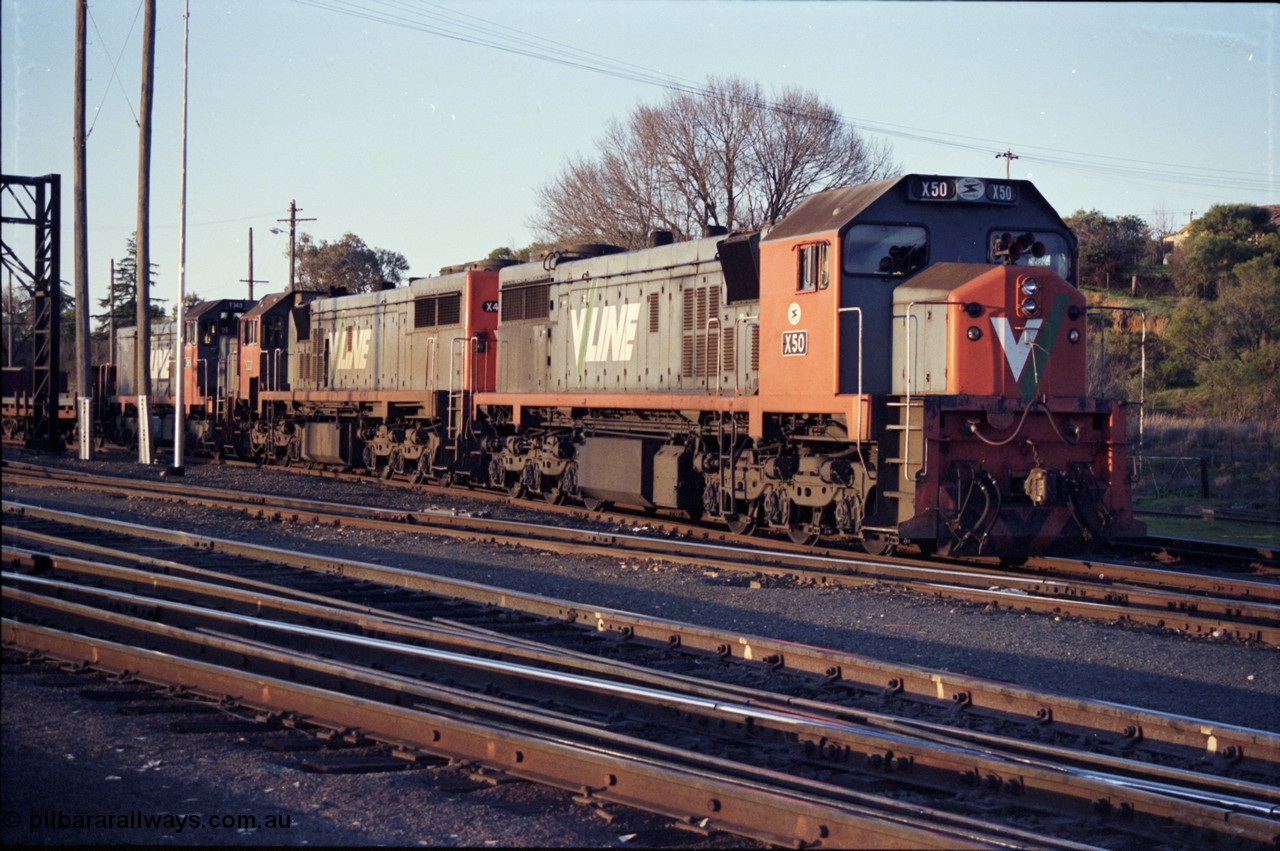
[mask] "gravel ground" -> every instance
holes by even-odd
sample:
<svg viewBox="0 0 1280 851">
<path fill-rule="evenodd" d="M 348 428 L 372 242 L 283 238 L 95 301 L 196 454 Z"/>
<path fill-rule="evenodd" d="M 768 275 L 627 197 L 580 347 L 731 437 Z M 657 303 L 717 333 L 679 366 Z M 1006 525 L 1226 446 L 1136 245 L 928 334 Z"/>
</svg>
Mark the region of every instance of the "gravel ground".
<svg viewBox="0 0 1280 851">
<path fill-rule="evenodd" d="M 749 587 L 739 579 L 709 571 L 633 560 L 563 557 L 503 546 L 468 544 L 413 534 L 395 538 L 350 530 L 248 518 L 244 514 L 54 488 L 17 488 L 4 483 L 3 497 L 217 536 L 265 539 L 280 547 L 386 564 L 534 593 L 854 652 L 881 659 L 1010 682 L 1060 693 L 1280 732 L 1280 667 L 1275 650 L 1148 629 L 985 609 L 877 588 Z M 662 822 L 628 812 L 609 824 L 559 793 L 520 783 L 461 794 L 440 792 L 432 771 L 321 779 L 290 767 L 297 761 L 230 738 L 224 747 L 210 747 L 211 737 L 175 737 L 157 717 L 121 719 L 112 708 L 78 698 L 74 690 L 51 689 L 7 667 L 3 682 L 3 840 L 29 843 L 100 842 L 299 844 L 361 844 L 562 847 L 708 844 L 684 832 L 654 831 Z M 190 463 L 184 479 L 196 484 L 405 509 L 450 508 L 495 512 L 463 496 L 426 496 L 369 482 L 339 483 L 272 470 Z M 101 805 L 120 811 L 183 812 L 292 813 L 299 825 L 279 835 L 263 831 L 165 835 L 159 830 L 112 834 L 29 830 L 29 815 L 47 810 L 84 813 Z M 92 469 L 115 475 L 157 478 L 168 472 L 162 465 L 145 468 L 122 456 L 101 456 Z M 46 460 L 8 447 L 6 460 Z M 11 828 L 10 813 L 18 813 L 21 824 Z M 79 466 L 73 457 L 57 463 Z"/>
</svg>

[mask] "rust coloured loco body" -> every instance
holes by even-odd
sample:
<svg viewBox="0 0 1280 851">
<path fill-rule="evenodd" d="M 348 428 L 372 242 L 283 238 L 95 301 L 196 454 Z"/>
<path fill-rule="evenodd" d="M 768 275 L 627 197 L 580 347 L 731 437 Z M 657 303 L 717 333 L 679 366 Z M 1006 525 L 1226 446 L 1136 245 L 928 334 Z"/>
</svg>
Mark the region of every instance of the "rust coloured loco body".
<svg viewBox="0 0 1280 851">
<path fill-rule="evenodd" d="M 498 387 L 476 398 L 492 483 L 510 490 L 672 508 L 723 518 L 735 528 L 773 527 L 799 540 L 853 540 L 877 552 L 905 542 L 945 554 L 1017 557 L 1140 532 L 1129 511 L 1124 404 L 1085 395 L 1085 301 L 1074 285 L 1075 237 L 1029 182 L 913 175 L 814 195 L 776 226 L 758 234 L 513 267 L 502 272 L 503 318 Z"/>
</svg>

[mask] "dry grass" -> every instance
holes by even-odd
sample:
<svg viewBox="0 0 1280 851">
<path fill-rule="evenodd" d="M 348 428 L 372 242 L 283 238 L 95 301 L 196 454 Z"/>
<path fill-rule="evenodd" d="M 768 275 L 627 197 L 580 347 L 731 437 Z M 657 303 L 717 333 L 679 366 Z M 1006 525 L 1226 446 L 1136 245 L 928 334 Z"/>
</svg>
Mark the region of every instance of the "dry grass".
<svg viewBox="0 0 1280 851">
<path fill-rule="evenodd" d="M 1182 497 L 1204 503 L 1200 459 L 1206 458 L 1210 501 L 1225 506 L 1273 511 L 1280 510 L 1280 424 L 1254 421 L 1230 422 L 1202 417 L 1180 417 L 1162 413 L 1147 416 L 1144 429 L 1142 474 L 1135 484 L 1135 498 L 1141 501 Z M 1131 421 L 1131 443 L 1137 443 L 1135 416 Z"/>
</svg>

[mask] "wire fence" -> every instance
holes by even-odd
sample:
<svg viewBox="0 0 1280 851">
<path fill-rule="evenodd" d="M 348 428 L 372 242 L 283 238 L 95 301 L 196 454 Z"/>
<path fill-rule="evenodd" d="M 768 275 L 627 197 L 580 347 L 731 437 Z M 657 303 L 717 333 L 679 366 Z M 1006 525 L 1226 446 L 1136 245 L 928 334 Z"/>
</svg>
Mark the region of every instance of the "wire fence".
<svg viewBox="0 0 1280 851">
<path fill-rule="evenodd" d="M 1209 467 L 1210 459 L 1205 456 L 1161 456 L 1143 455 L 1137 465 L 1133 487 L 1134 493 L 1152 497 L 1181 496 L 1207 498 L 1211 497 Z"/>
</svg>

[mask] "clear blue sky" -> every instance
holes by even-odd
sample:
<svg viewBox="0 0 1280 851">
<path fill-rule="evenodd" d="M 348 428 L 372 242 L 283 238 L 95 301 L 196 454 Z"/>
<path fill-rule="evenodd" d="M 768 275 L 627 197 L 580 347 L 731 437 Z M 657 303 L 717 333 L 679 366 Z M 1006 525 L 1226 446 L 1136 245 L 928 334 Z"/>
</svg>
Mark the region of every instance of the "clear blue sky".
<svg viewBox="0 0 1280 851">
<path fill-rule="evenodd" d="M 1012 176 L 1031 179 L 1064 216 L 1082 208 L 1184 224 L 1216 203 L 1280 203 L 1280 6 L 1273 4 L 878 2 L 675 2 L 535 0 L 191 0 L 186 289 L 207 298 L 244 296 L 249 228 L 254 230 L 257 295 L 287 285 L 287 237 L 270 233 L 296 198 L 308 232 L 323 240 L 354 231 L 370 245 L 403 253 L 414 276 L 485 256 L 495 247 L 528 245 L 536 188 L 550 180 L 573 154 L 590 154 L 610 119 L 663 98 L 662 79 L 698 86 L 710 75 L 743 77 L 765 87 L 799 86 L 821 96 L 868 136 L 887 141 L 903 171 L 1002 177 L 1001 150 L 1013 150 Z M 63 278 L 71 281 L 74 0 L 2 0 L 2 170 L 19 175 L 63 174 Z M 90 1 L 87 90 L 90 280 L 94 302 L 105 294 L 111 257 L 121 257 L 135 224 L 141 36 L 140 0 Z M 182 0 L 159 0 L 151 207 L 153 261 L 161 266 L 157 292 L 171 307 L 177 292 L 183 14 Z M 26 248 L 29 236 L 7 231 L 6 241 Z"/>
</svg>

